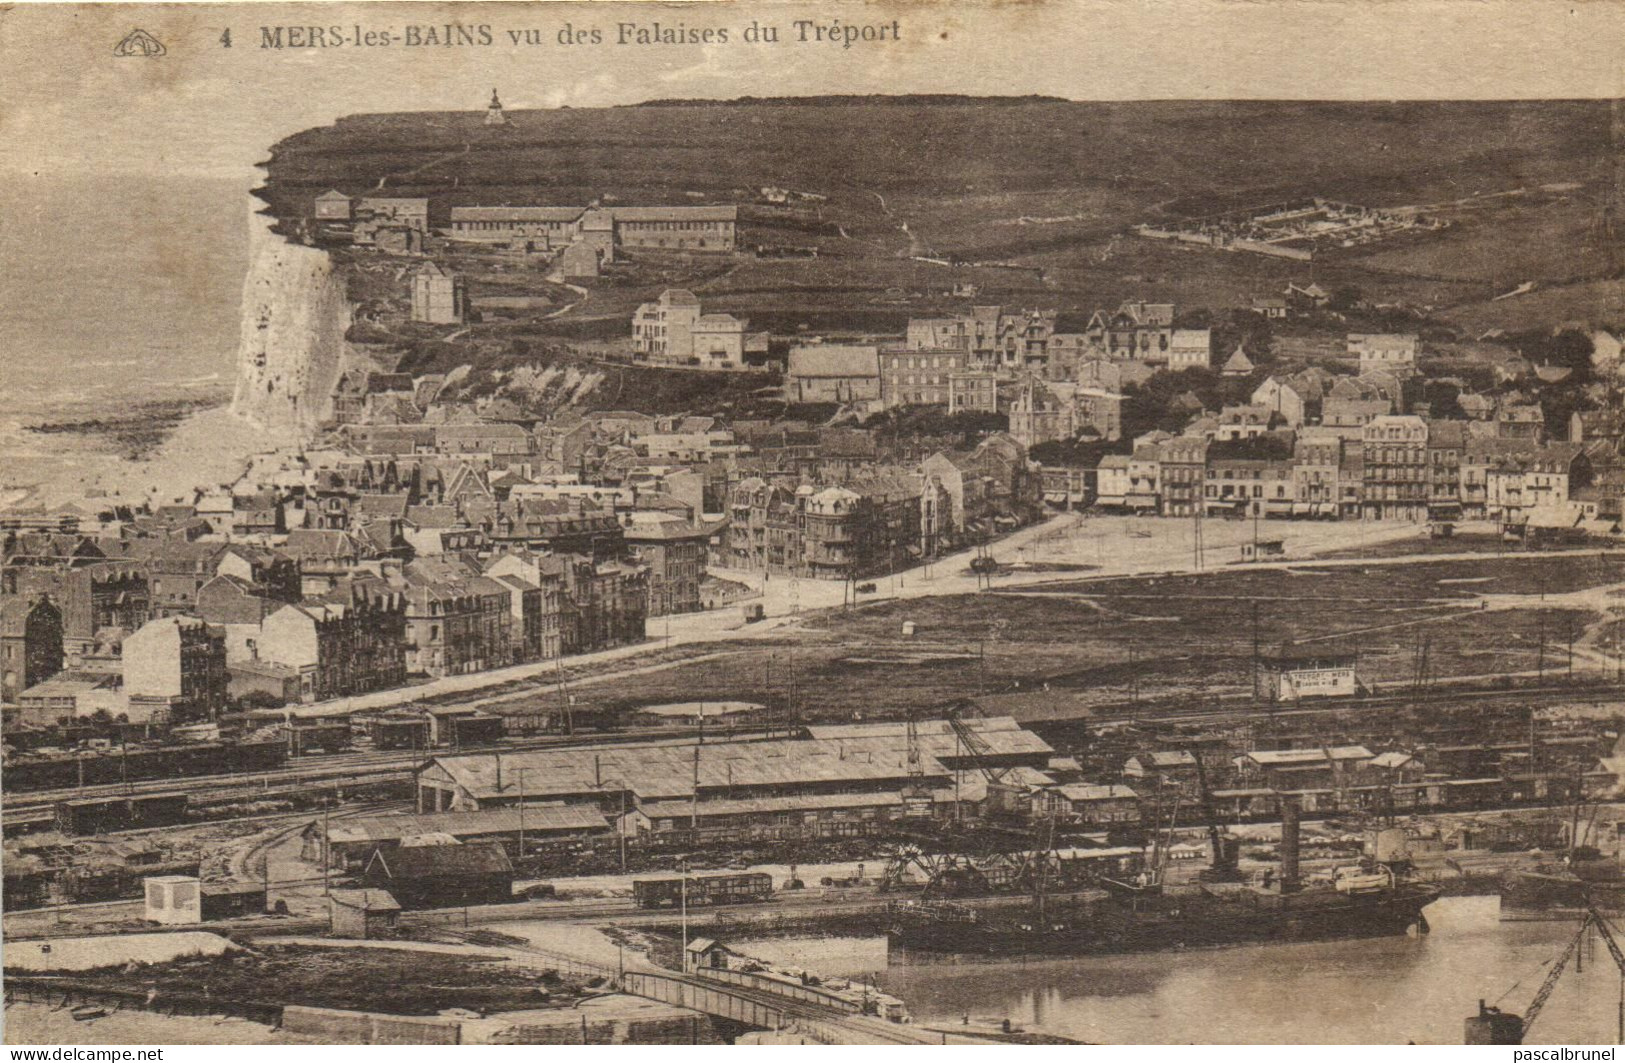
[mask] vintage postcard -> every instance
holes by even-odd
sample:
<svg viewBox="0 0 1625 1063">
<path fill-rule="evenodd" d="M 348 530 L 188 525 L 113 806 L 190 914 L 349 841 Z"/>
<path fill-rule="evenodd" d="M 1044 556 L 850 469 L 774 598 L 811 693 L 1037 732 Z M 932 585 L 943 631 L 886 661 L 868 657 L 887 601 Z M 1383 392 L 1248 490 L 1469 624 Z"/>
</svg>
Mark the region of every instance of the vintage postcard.
<svg viewBox="0 0 1625 1063">
<path fill-rule="evenodd" d="M 10 4 L 0 8 L 0 700 L 3 710 L 4 1040 L 8 1045 L 510 1045 L 1611 1044 L 1625 1037 L 1625 512 L 1625 4 L 1452 1 L 717 2 Z"/>
</svg>

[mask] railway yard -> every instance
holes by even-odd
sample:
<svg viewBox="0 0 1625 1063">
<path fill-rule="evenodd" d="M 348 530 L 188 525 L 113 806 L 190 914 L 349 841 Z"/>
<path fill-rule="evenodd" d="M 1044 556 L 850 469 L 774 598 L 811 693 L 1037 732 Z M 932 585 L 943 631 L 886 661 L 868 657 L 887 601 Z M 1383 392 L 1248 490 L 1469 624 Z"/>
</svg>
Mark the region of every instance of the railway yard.
<svg viewBox="0 0 1625 1063">
<path fill-rule="evenodd" d="M 203 922 L 236 941 L 272 943 L 297 965 L 304 945 L 336 934 L 336 898 L 380 892 L 416 896 L 380 935 L 405 947 L 449 950 L 471 964 L 483 949 L 528 949 L 558 969 L 659 971 L 684 965 L 682 941 L 884 931 L 901 904 L 969 903 L 990 914 L 1019 913 L 1043 884 L 1075 899 L 1138 867 L 1174 888 L 1204 880 L 1215 853 L 1233 846 L 1235 875 L 1266 884 L 1283 855 L 1282 816 L 1301 815 L 1303 873 L 1328 877 L 1361 855 L 1363 839 L 1384 822 L 1403 826 L 1414 874 L 1447 893 L 1495 892 L 1504 873 L 1537 866 L 1563 838 L 1567 809 L 1587 805 L 1586 836 L 1613 848 L 1619 691 L 1619 555 L 1592 553 L 1501 558 L 1403 556 L 1300 561 L 1208 572 L 1108 575 L 1011 567 L 982 592 L 884 595 L 862 605 L 806 607 L 779 587 L 775 620 L 690 642 L 651 640 L 652 663 L 634 660 L 428 698 L 439 712 L 477 708 L 508 720 L 505 737 L 451 748 L 379 748 L 371 711 L 312 705 L 309 716 L 343 740 L 293 756 L 288 745 L 237 756 L 236 770 L 183 774 L 130 750 L 83 751 L 71 766 L 38 752 L 7 764 L 5 934 L 15 950 L 102 934 L 164 935 L 142 883 L 159 875 L 193 876 L 211 897 L 247 896 Z M 429 875 L 428 885 L 392 880 L 391 854 L 454 849 L 493 872 L 487 880 Z M 1325 697 L 1281 697 L 1290 668 L 1347 668 L 1348 688 Z M 1084 524 L 1042 540 L 1062 553 L 1110 530 Z M 681 995 L 701 989 L 644 981 L 646 991 Z M 726 1007 L 764 1006 L 743 989 Z M 564 975 L 562 1000 L 585 982 Z M 320 963 L 308 999 L 321 999 Z"/>
</svg>

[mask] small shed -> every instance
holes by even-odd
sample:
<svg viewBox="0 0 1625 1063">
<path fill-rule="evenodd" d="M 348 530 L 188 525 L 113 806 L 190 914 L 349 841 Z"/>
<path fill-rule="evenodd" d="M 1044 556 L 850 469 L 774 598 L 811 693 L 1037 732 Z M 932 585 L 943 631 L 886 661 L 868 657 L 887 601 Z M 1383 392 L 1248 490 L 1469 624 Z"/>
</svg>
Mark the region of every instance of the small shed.
<svg viewBox="0 0 1625 1063">
<path fill-rule="evenodd" d="M 1241 558 L 1243 562 L 1251 562 L 1284 557 L 1286 552 L 1283 540 L 1267 540 L 1254 543 L 1250 542 L 1241 544 Z"/>
<path fill-rule="evenodd" d="M 397 927 L 401 906 L 386 889 L 337 889 L 329 892 L 330 936 L 368 940 L 391 936 Z"/>
<path fill-rule="evenodd" d="M 203 919 L 199 878 L 194 876 L 169 875 L 165 876 L 150 876 L 143 879 L 145 902 L 144 919 L 165 925 L 184 925 L 201 923 Z"/>
<path fill-rule="evenodd" d="M 204 882 L 199 889 L 202 921 L 209 921 L 264 914 L 267 906 L 267 890 L 264 885 L 239 882 Z"/>
<path fill-rule="evenodd" d="M 698 937 L 689 941 L 686 947 L 686 957 L 688 969 L 695 970 L 703 967 L 715 969 L 727 969 L 729 965 L 729 957 L 739 955 L 718 941 L 705 937 Z"/>
<path fill-rule="evenodd" d="M 454 845 L 437 845 L 376 850 L 366 865 L 363 878 L 368 888 L 387 889 L 406 910 L 512 902 L 514 870 L 505 850 L 498 843 L 486 842 Z"/>
</svg>

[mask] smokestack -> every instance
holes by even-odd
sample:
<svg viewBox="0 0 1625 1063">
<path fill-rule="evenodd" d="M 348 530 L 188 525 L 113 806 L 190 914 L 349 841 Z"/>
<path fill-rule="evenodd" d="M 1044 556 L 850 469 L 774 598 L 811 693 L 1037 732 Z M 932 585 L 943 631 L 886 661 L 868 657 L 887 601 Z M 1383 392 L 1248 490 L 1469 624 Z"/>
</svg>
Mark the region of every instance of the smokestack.
<svg viewBox="0 0 1625 1063">
<path fill-rule="evenodd" d="M 1299 842 L 1300 827 L 1298 797 L 1294 794 L 1280 794 L 1282 820 L 1280 850 L 1281 872 L 1281 894 L 1296 893 L 1300 887 Z"/>
</svg>

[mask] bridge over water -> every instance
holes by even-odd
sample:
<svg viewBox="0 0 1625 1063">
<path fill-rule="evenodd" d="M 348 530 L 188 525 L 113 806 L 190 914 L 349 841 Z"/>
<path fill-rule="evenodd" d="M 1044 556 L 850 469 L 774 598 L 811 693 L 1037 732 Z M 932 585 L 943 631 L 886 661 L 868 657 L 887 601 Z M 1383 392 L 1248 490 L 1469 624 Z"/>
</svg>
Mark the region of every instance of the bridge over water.
<svg viewBox="0 0 1625 1063">
<path fill-rule="evenodd" d="M 765 1030 L 792 1031 L 818 1044 L 941 1044 L 942 1035 L 863 1013 L 863 1004 L 818 987 L 801 985 L 748 972 L 701 967 L 692 973 L 627 971 L 622 979 L 622 991 Z"/>
</svg>

